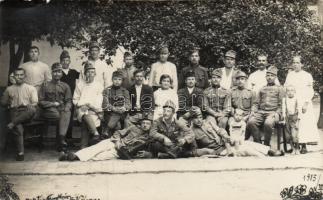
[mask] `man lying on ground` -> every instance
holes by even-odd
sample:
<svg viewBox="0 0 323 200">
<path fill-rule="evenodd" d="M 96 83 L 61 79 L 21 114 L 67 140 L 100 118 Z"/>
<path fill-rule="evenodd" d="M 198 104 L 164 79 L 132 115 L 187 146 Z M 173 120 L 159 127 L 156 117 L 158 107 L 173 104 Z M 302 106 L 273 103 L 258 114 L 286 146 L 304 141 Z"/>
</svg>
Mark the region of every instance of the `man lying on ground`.
<svg viewBox="0 0 323 200">
<path fill-rule="evenodd" d="M 140 158 L 148 158 L 152 156 L 147 150 L 149 145 L 149 132 L 151 127 L 152 121 L 152 117 L 150 116 L 144 115 L 140 122 L 139 121 L 140 125 L 134 125 L 124 129 L 116 131 L 111 138 L 103 140 L 95 145 L 88 147 L 74 153 L 62 153 L 59 158 L 60 161 L 68 160 L 69 161 L 74 161 L 78 160 L 83 161 L 91 161 L 107 160 L 119 158 L 123 159 Z"/>
</svg>

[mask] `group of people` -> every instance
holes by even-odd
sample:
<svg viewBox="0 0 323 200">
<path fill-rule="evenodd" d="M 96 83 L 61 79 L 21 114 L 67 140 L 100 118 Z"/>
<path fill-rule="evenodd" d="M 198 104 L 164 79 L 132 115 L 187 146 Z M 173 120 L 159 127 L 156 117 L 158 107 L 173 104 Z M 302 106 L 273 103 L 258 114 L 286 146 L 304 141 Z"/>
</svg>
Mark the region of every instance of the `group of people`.
<svg viewBox="0 0 323 200">
<path fill-rule="evenodd" d="M 199 49 L 192 49 L 189 54 L 189 65 L 178 71 L 176 65 L 168 61 L 170 53 L 167 46 L 162 46 L 159 50 L 159 60 L 151 65 L 149 72 L 135 64 L 133 55 L 129 52 L 124 53 L 124 67 L 117 70 L 99 58 L 100 48 L 98 42 L 92 42 L 89 47 L 90 56 L 79 72 L 70 68 L 71 59 L 68 52 L 64 50 L 60 57 L 60 62 L 54 63 L 51 67 L 38 60 L 40 52 L 38 47 L 34 46 L 29 50 L 30 61 L 23 64 L 15 70 L 11 78 L 13 84 L 6 89 L 1 99 L 1 104 L 9 108 L 11 120 L 7 127 L 15 136 L 17 147 L 17 161 L 24 160 L 24 125 L 32 120 L 40 120 L 44 122 L 43 131 L 47 131 L 48 123 L 53 121 L 57 123 L 58 133 L 59 160 L 103 160 L 117 158 L 125 159 L 140 158 L 169 158 L 207 156 L 280 156 L 285 154 L 278 147 L 275 129 L 278 123 L 285 124 L 293 154 L 307 153 L 306 144 L 318 144 L 318 131 L 316 127 L 311 100 L 314 94 L 312 75 L 302 70 L 301 56 L 293 56 L 292 65 L 283 87 L 277 79 L 278 69 L 273 65 L 269 65 L 265 54 L 259 54 L 257 62 L 258 70 L 249 75 L 236 68 L 236 52 L 232 50 L 226 51 L 224 59 L 224 67 L 211 70 L 200 66 Z M 74 153 L 68 150 L 66 138 L 72 136 L 74 118 L 82 124 L 81 149 Z"/>
</svg>

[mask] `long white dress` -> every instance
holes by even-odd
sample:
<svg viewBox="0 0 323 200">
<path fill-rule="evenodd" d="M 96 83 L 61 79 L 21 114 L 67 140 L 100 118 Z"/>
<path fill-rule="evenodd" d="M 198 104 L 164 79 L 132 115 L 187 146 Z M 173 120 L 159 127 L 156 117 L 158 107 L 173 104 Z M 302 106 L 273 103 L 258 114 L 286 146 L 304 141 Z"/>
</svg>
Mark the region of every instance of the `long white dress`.
<svg viewBox="0 0 323 200">
<path fill-rule="evenodd" d="M 170 100 L 174 103 L 176 107 L 175 111 L 177 111 L 178 107 L 178 96 L 176 91 L 172 89 L 170 89 L 164 90 L 160 88 L 154 92 L 154 96 L 155 106 L 154 115 L 153 119 L 155 120 L 162 116 L 163 114 L 163 106 L 165 105 L 166 101 Z"/>
<path fill-rule="evenodd" d="M 318 143 L 319 139 L 319 134 L 313 108 L 312 99 L 314 95 L 313 83 L 313 79 L 311 74 L 302 70 L 298 72 L 293 71 L 289 72 L 286 78 L 285 86 L 290 85 L 294 86 L 296 90 L 296 99 L 297 97 L 300 112 L 299 115 L 300 120 L 299 125 L 299 143 L 305 143 L 309 144 L 314 143 Z M 302 114 L 302 107 L 305 102 L 309 102 L 306 113 Z"/>
</svg>

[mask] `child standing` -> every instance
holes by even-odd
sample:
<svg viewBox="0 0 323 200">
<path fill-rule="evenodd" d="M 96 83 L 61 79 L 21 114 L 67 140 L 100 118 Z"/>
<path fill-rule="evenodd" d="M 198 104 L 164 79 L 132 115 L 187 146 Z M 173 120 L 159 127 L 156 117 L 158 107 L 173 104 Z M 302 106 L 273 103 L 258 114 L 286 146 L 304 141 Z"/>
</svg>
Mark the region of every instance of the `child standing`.
<svg viewBox="0 0 323 200">
<path fill-rule="evenodd" d="M 239 152 L 240 145 L 243 143 L 245 136 L 246 124 L 244 120 L 243 119 L 243 110 L 236 108 L 234 114 L 234 119 L 229 125 L 229 129 L 230 135 L 231 145 L 234 145 L 236 152 Z"/>
<path fill-rule="evenodd" d="M 299 123 L 298 112 L 299 108 L 298 107 L 298 103 L 295 95 L 296 91 L 294 87 L 290 85 L 286 87 L 286 98 L 283 99 L 282 107 L 283 109 L 283 118 L 286 124 L 286 129 L 288 133 L 289 137 L 290 144 L 292 148 L 292 154 L 300 154 L 299 146 L 298 141 L 298 127 Z"/>
</svg>

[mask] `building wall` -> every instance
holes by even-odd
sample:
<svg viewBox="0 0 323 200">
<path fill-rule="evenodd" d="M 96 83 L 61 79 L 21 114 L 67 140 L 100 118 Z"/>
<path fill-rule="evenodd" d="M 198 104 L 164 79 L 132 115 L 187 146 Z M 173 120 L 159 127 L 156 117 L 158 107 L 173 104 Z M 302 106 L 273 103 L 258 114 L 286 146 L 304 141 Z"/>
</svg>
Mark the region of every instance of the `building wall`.
<svg viewBox="0 0 323 200">
<path fill-rule="evenodd" d="M 46 63 L 50 66 L 54 63 L 59 61 L 59 57 L 63 49 L 57 45 L 51 46 L 49 42 L 45 41 L 36 41 L 31 44 L 37 46 L 38 46 L 40 50 L 40 56 L 39 60 Z M 2 87 L 6 86 L 8 82 L 9 62 L 10 57 L 9 52 L 9 45 L 7 44 L 5 45 L 1 45 L 0 50 L 0 87 Z M 75 69 L 79 71 L 80 70 L 82 66 L 82 61 L 83 63 L 86 59 L 86 58 L 82 52 L 82 50 L 77 50 L 72 48 L 70 49 L 64 49 L 69 51 L 71 58 L 71 68 Z M 121 68 L 123 64 L 123 52 L 126 51 L 122 48 L 119 48 L 116 54 L 116 56 L 112 57 L 113 65 L 114 67 Z"/>
</svg>

